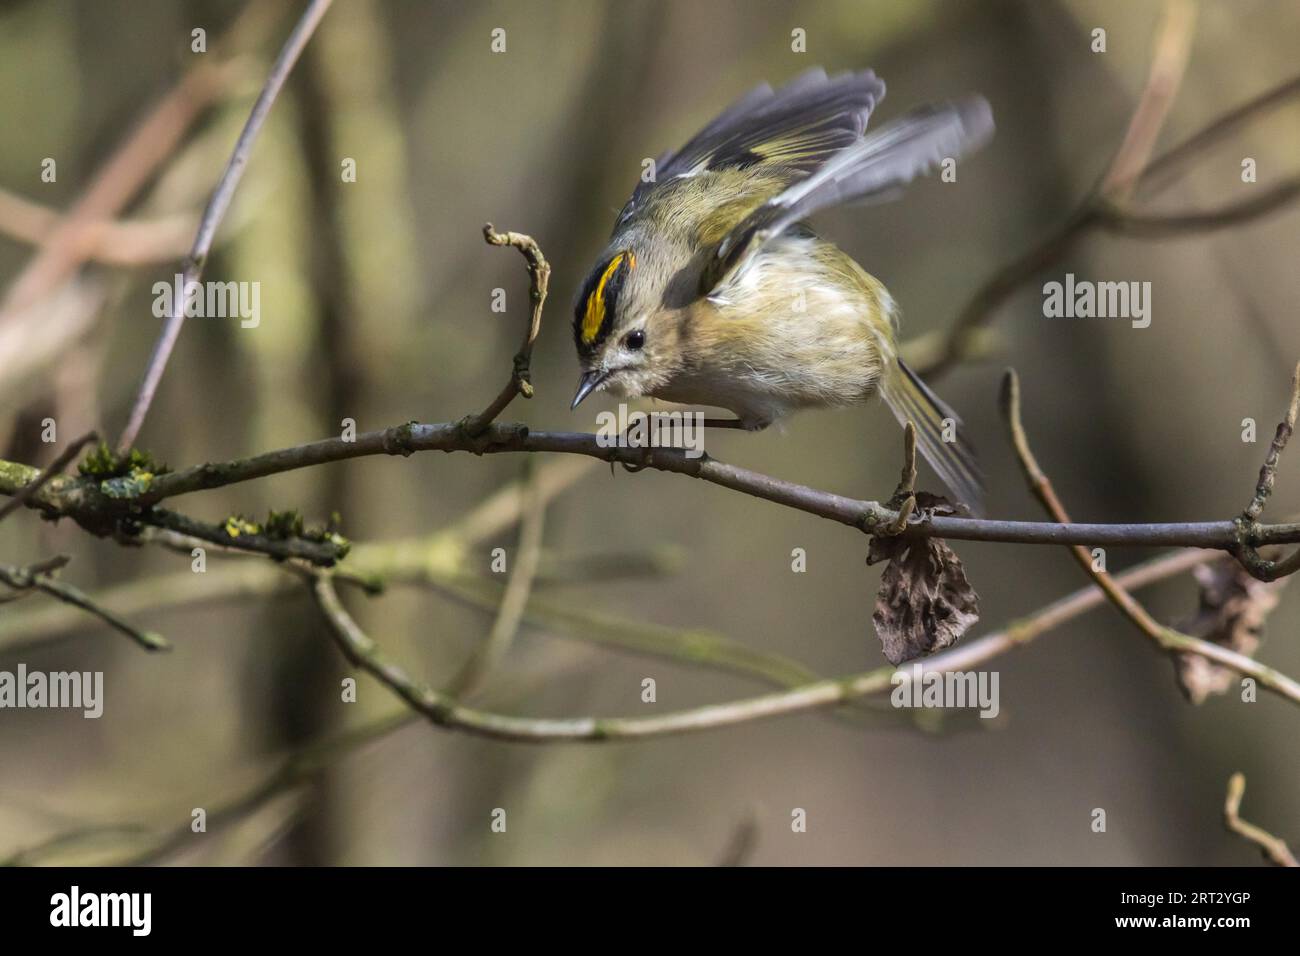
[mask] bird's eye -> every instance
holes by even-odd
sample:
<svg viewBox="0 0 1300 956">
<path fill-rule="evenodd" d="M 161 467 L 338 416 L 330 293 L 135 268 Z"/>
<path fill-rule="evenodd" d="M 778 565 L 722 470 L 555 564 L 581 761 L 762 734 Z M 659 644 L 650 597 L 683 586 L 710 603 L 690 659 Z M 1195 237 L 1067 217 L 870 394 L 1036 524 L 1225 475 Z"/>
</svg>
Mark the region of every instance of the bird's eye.
<svg viewBox="0 0 1300 956">
<path fill-rule="evenodd" d="M 629 332 L 625 337 L 624 342 L 626 347 L 630 350 L 638 350 L 642 349 L 645 343 L 645 335 L 644 331 L 639 329 Z"/>
</svg>

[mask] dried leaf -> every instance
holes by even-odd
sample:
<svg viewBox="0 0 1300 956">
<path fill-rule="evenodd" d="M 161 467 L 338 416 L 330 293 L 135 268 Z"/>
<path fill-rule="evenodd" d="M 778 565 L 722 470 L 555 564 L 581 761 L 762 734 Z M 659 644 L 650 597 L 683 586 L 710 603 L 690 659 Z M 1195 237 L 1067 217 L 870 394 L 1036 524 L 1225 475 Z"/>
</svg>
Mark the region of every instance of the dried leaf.
<svg viewBox="0 0 1300 956">
<path fill-rule="evenodd" d="M 1201 589 L 1198 611 L 1179 628 L 1185 632 L 1223 646 L 1247 656 L 1253 656 L 1258 648 L 1266 618 L 1278 602 L 1281 590 L 1288 578 L 1266 583 L 1254 578 L 1234 560 L 1225 559 L 1194 568 L 1193 573 Z M 1202 704 L 1209 696 L 1227 694 L 1237 683 L 1240 677 L 1235 671 L 1194 654 L 1176 654 L 1175 659 L 1176 675 L 1183 692 L 1192 703 Z"/>
<path fill-rule="evenodd" d="M 895 666 L 918 657 L 929 655 L 952 645 L 978 620 L 978 596 L 967 579 L 961 560 L 941 538 L 905 539 L 901 537 L 877 536 L 872 539 L 867 564 L 888 560 L 877 597 L 873 620 L 886 657 Z M 918 506 L 927 513 L 954 513 L 956 509 L 943 498 L 918 493 Z"/>
</svg>

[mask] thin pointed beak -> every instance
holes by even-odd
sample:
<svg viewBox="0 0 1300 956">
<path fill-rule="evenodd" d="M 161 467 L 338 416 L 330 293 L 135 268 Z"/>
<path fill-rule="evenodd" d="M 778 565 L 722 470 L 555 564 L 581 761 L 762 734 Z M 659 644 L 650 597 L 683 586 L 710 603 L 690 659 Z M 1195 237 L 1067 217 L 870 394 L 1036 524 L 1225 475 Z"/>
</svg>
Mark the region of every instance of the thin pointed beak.
<svg viewBox="0 0 1300 956">
<path fill-rule="evenodd" d="M 579 381 L 576 393 L 571 405 L 571 410 L 576 409 L 580 403 L 601 385 L 606 379 L 609 373 L 596 370 L 591 370 L 583 373 Z"/>
</svg>

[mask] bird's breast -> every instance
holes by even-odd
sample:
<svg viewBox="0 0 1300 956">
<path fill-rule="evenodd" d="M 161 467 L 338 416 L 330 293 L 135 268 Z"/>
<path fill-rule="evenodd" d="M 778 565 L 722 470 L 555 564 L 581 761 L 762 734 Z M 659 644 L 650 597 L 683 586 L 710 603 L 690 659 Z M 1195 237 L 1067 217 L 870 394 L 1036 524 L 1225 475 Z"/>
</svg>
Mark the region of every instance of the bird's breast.
<svg viewBox="0 0 1300 956">
<path fill-rule="evenodd" d="M 741 417 L 775 419 L 797 408 L 854 404 L 870 398 L 893 351 L 892 304 L 882 286 L 836 248 L 827 256 L 825 243 L 806 235 L 776 240 L 713 296 L 690 305 L 682 315 L 680 342 L 682 367 L 655 395 L 666 400 L 728 408 Z"/>
</svg>

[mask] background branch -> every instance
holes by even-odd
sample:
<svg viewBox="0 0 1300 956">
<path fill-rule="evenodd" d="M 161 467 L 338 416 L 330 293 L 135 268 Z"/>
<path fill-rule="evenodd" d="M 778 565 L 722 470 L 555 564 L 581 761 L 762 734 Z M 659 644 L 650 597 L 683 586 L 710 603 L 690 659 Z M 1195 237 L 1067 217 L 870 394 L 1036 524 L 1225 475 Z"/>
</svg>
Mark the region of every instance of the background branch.
<svg viewBox="0 0 1300 956">
<path fill-rule="evenodd" d="M 216 232 L 229 206 L 247 163 L 254 143 L 274 102 L 303 50 L 333 0 L 311 0 L 274 63 L 227 164 L 203 213 L 194 242 L 183 268 L 182 279 L 150 358 L 126 425 L 116 446 L 118 454 L 125 454 L 134 446 L 185 319 L 186 290 L 199 280 Z"/>
<path fill-rule="evenodd" d="M 525 499 L 518 546 L 508 581 L 489 635 L 447 686 L 445 692 L 456 699 L 463 699 L 473 694 L 510 649 L 523 619 L 540 562 L 545 505 L 529 466 L 524 484 Z"/>
<path fill-rule="evenodd" d="M 1158 623 L 1145 608 L 1105 571 L 1098 568 L 1087 547 L 1076 545 L 1070 548 L 1072 556 L 1088 576 L 1093 579 L 1115 606 L 1158 646 L 1165 650 L 1194 653 L 1254 679 L 1267 688 L 1300 704 L 1300 684 L 1278 671 L 1221 645 L 1190 636 Z M 1021 421 L 1018 377 L 1013 370 L 1008 370 L 1003 382 L 1002 403 L 1011 437 L 1031 491 L 1051 516 L 1064 525 L 1070 522 L 1069 515 L 1033 455 Z"/>
<path fill-rule="evenodd" d="M 68 558 L 62 557 L 49 562 L 21 568 L 0 564 L 0 582 L 17 591 L 36 590 L 97 617 L 147 650 L 151 651 L 170 650 L 172 645 L 158 633 L 138 629 L 100 605 L 84 592 L 53 577 L 53 572 L 67 563 Z"/>
<path fill-rule="evenodd" d="M 1065 219 L 1062 224 L 1022 254 L 997 270 L 970 298 L 951 327 L 942 345 L 917 364 L 918 372 L 930 378 L 943 374 L 978 348 L 980 329 L 1015 291 L 1061 259 L 1087 234 L 1098 228 L 1139 238 L 1160 238 L 1206 232 L 1237 226 L 1278 211 L 1300 195 L 1300 177 L 1289 177 L 1263 195 L 1213 210 L 1178 214 L 1148 214 L 1132 209 L 1127 200 L 1131 194 L 1151 194 L 1162 188 L 1217 143 L 1252 120 L 1300 94 L 1300 76 L 1296 76 L 1220 117 L 1134 174 L 1154 142 L 1181 72 L 1185 54 L 1173 49 L 1174 41 L 1163 35 L 1157 38 L 1151 76 L 1130 122 L 1129 132 L 1102 180 Z M 1187 26 L 1182 15 L 1167 12 L 1163 25 L 1182 36 Z"/>
<path fill-rule="evenodd" d="M 1300 864 L 1285 842 L 1263 829 L 1240 818 L 1239 809 L 1245 791 L 1246 783 L 1244 774 L 1237 772 L 1230 777 L 1225 800 L 1224 813 L 1225 824 L 1228 830 L 1257 845 L 1264 857 L 1280 867 L 1296 867 Z"/>
</svg>

